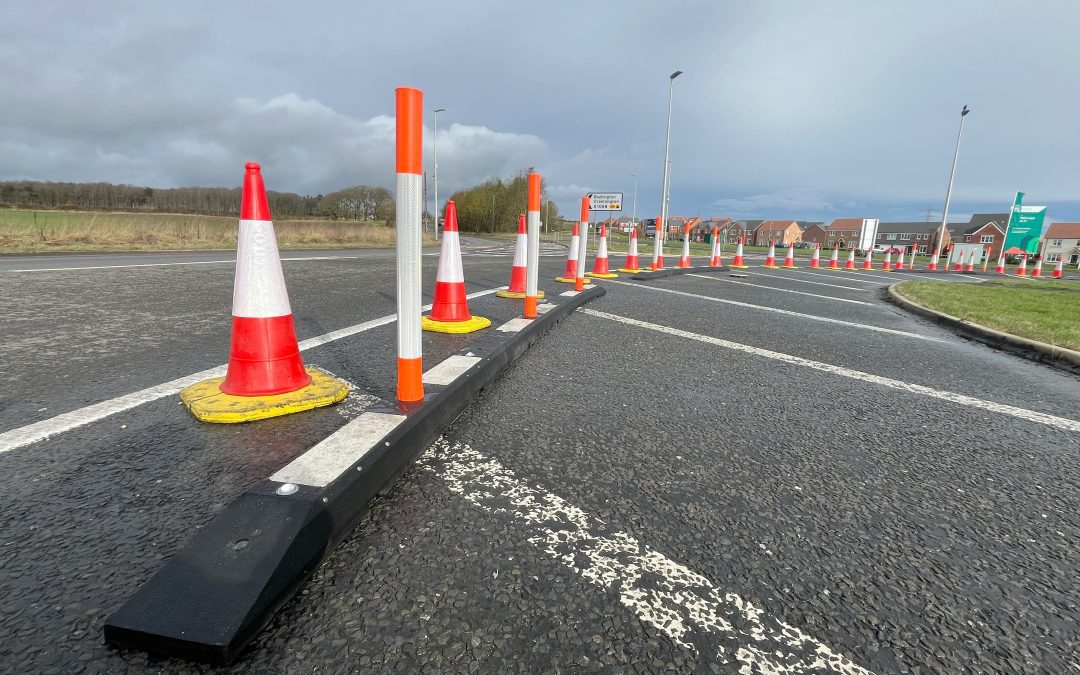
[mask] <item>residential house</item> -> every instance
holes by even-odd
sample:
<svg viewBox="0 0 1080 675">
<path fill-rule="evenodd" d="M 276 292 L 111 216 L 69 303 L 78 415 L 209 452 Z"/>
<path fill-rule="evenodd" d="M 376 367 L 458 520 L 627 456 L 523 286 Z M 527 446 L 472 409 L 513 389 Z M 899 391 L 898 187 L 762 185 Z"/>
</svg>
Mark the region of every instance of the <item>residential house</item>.
<svg viewBox="0 0 1080 675">
<path fill-rule="evenodd" d="M 1046 232 L 1043 254 L 1046 262 L 1056 263 L 1063 258 L 1065 264 L 1080 268 L 1080 222 L 1057 222 L 1052 224 Z"/>
<path fill-rule="evenodd" d="M 947 228 L 951 241 L 959 243 L 974 243 L 983 244 L 989 251 L 988 255 L 992 258 L 998 257 L 1004 243 L 1009 213 L 995 213 L 993 214 L 973 214 L 968 223 L 950 223 Z"/>
<path fill-rule="evenodd" d="M 936 241 L 937 232 L 940 228 L 940 223 L 920 221 L 907 221 L 905 222 L 879 222 L 876 243 L 883 244 L 902 249 L 908 254 L 914 250 L 923 253 L 932 252 L 932 243 Z"/>
<path fill-rule="evenodd" d="M 765 221 L 761 220 L 738 220 L 732 222 L 728 229 L 728 241 L 736 244 L 741 237 L 746 245 L 752 244 L 754 234 L 758 228 Z"/>
<path fill-rule="evenodd" d="M 732 222 L 730 218 L 720 217 L 712 217 L 703 219 L 693 226 L 691 233 L 692 241 L 699 242 L 703 242 L 708 241 L 713 229 L 717 228 L 718 232 L 722 232 L 726 230 Z"/>
<path fill-rule="evenodd" d="M 847 248 L 849 243 L 853 247 L 857 245 L 864 223 L 864 218 L 843 218 L 839 219 L 834 219 L 825 229 L 827 235 L 827 239 L 824 245 L 826 247 L 832 247 L 839 242 L 840 248 Z"/>
<path fill-rule="evenodd" d="M 757 246 L 766 246 L 773 242 L 779 245 L 786 246 L 791 243 L 796 243 L 801 240 L 802 230 L 796 220 L 765 220 L 756 230 L 754 239 Z"/>
<path fill-rule="evenodd" d="M 802 241 L 817 244 L 823 247 L 827 246 L 832 247 L 828 242 L 828 233 L 825 224 L 821 222 L 800 221 L 800 224 L 803 228 L 802 237 Z"/>
</svg>

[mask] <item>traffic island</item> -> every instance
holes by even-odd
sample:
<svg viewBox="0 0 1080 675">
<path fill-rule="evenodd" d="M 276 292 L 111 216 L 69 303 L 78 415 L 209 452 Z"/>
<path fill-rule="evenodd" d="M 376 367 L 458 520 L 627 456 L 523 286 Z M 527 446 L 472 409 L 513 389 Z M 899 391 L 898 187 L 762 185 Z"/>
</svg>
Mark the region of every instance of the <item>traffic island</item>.
<svg viewBox="0 0 1080 675">
<path fill-rule="evenodd" d="M 577 308 L 606 293 L 600 286 L 560 296 L 540 306 L 538 319 L 514 319 L 493 330 L 478 334 L 463 350 L 425 372 L 425 397 L 421 403 L 404 406 L 389 403 L 371 408 L 236 499 L 107 620 L 103 637 L 110 645 L 220 665 L 231 663 L 268 623 L 274 614 L 295 594 L 364 515 L 372 498 L 391 484 L 484 389 L 489 386 L 534 343 Z"/>
</svg>

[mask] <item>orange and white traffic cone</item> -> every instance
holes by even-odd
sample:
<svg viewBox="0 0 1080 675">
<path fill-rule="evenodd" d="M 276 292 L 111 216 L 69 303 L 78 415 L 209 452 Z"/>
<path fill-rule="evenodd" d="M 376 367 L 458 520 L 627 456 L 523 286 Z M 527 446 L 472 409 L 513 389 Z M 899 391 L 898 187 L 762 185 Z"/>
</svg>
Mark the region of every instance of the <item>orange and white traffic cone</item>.
<svg viewBox="0 0 1080 675">
<path fill-rule="evenodd" d="M 628 246 L 628 251 L 624 266 L 617 271 L 621 272 L 635 274 L 641 271 L 640 268 L 638 250 L 638 237 L 636 226 L 631 228 L 630 238 Z"/>
<path fill-rule="evenodd" d="M 684 269 L 693 267 L 692 266 L 690 255 L 690 230 L 689 226 L 684 226 L 684 231 L 682 253 L 679 260 L 678 267 Z"/>
<path fill-rule="evenodd" d="M 656 221 L 657 222 L 655 235 L 656 239 L 655 245 L 653 262 L 649 265 L 648 269 L 653 270 L 657 270 L 664 269 L 664 254 L 663 245 L 666 238 L 666 225 L 661 217 L 658 217 Z"/>
<path fill-rule="evenodd" d="M 792 241 L 789 246 L 786 258 L 782 267 L 786 269 L 797 269 L 794 260 L 794 244 Z"/>
<path fill-rule="evenodd" d="M 995 272 L 998 274 L 1005 274 L 1005 269 L 1004 246 L 1002 250 L 999 254 L 999 257 L 997 261 L 996 266 Z"/>
<path fill-rule="evenodd" d="M 966 262 L 964 265 L 963 271 L 966 273 L 974 273 L 974 250 L 970 251 Z"/>
<path fill-rule="evenodd" d="M 863 263 L 862 268 L 864 270 L 873 270 L 872 261 L 872 255 L 873 249 L 868 247 Z"/>
<path fill-rule="evenodd" d="M 810 269 L 818 269 L 820 266 L 820 251 L 821 245 L 819 244 L 815 244 L 810 263 Z"/>
<path fill-rule="evenodd" d="M 895 270 L 900 271 L 904 271 L 905 257 L 906 248 L 901 248 L 898 257 L 897 263 L 894 268 Z"/>
<path fill-rule="evenodd" d="M 749 267 L 745 264 L 744 255 L 744 250 L 743 237 L 738 237 L 737 246 L 731 267 L 735 269 L 746 269 Z"/>
<path fill-rule="evenodd" d="M 885 271 L 891 270 L 892 266 L 892 259 L 891 249 L 887 249 L 885 257 L 881 269 Z"/>
<path fill-rule="evenodd" d="M 709 266 L 714 268 L 722 266 L 722 263 L 720 251 L 719 228 L 714 226 L 712 233 L 712 248 Z"/>
<path fill-rule="evenodd" d="M 856 252 L 854 248 L 849 249 L 848 258 L 846 259 L 844 269 L 847 270 L 855 270 L 856 268 L 855 260 Z"/>
<path fill-rule="evenodd" d="M 1016 271 L 1016 276 L 1020 276 L 1022 277 L 1027 275 L 1027 255 L 1023 255 L 1021 258 L 1021 261 Z"/>
<path fill-rule="evenodd" d="M 609 262 L 607 248 L 608 236 L 606 223 L 602 223 L 597 248 L 597 252 L 594 261 L 594 270 L 586 274 L 594 278 L 617 278 L 618 274 L 611 272 Z"/>
<path fill-rule="evenodd" d="M 469 333 L 492 325 L 489 319 L 471 314 L 468 308 L 461 256 L 456 206 L 454 200 L 448 200 L 446 204 L 440 257 L 437 271 L 432 308 L 428 316 L 423 316 L 421 325 L 423 330 L 447 333 Z"/>
<path fill-rule="evenodd" d="M 987 270 L 989 257 L 990 253 L 990 249 L 987 249 L 982 252 L 982 265 L 981 272 L 986 274 Z"/>
<path fill-rule="evenodd" d="M 1062 278 L 1063 274 L 1063 257 L 1058 259 L 1055 268 L 1052 273 L 1052 278 L 1057 279 Z"/>
<path fill-rule="evenodd" d="M 1034 266 L 1030 276 L 1034 277 L 1042 277 L 1042 257 L 1040 256 L 1036 258 Z"/>
<path fill-rule="evenodd" d="M 953 249 L 950 254 L 954 256 L 952 260 L 952 267 L 951 271 L 956 272 L 962 271 L 963 267 L 963 254 Z"/>
<path fill-rule="evenodd" d="M 525 214 L 519 214 L 519 222 L 516 237 L 516 244 L 509 286 L 496 292 L 497 296 L 506 298 L 519 299 L 524 299 L 526 294 L 527 258 L 527 234 Z M 544 291 L 538 291 L 538 298 L 544 299 Z"/>
<path fill-rule="evenodd" d="M 278 251 L 274 229 L 259 163 L 247 162 L 243 184 L 233 296 L 230 354 L 226 375 L 189 386 L 180 392 L 182 402 L 202 421 L 226 423 L 256 420 L 332 404 L 348 395 L 348 385 L 316 368 L 305 368 L 301 357 Z"/>
<path fill-rule="evenodd" d="M 775 249 L 775 241 L 770 239 L 770 249 L 764 264 L 763 267 L 770 269 L 780 269 L 776 264 Z"/>
<path fill-rule="evenodd" d="M 839 264 L 838 253 L 839 247 L 838 243 L 834 245 L 834 249 L 831 255 L 830 260 L 828 266 L 829 269 L 839 269 Z"/>
<path fill-rule="evenodd" d="M 554 280 L 562 283 L 575 283 L 577 272 L 577 266 L 579 242 L 579 223 L 575 222 L 573 227 L 572 236 L 570 242 L 568 256 L 563 275 Z"/>
</svg>

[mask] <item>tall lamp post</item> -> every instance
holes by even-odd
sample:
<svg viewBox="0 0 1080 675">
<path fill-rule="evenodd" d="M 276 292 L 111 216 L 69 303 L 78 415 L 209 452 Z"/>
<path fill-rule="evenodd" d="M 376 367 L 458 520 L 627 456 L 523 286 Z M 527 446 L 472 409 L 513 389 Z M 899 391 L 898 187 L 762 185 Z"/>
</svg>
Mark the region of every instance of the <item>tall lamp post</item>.
<svg viewBox="0 0 1080 675">
<path fill-rule="evenodd" d="M 665 144 L 665 156 L 663 176 L 661 208 L 661 222 L 657 224 L 653 258 L 653 268 L 655 268 L 662 251 L 662 233 L 666 230 L 667 214 L 670 144 L 673 86 L 674 79 L 684 72 L 676 69 L 669 77 L 669 100 Z"/>
<path fill-rule="evenodd" d="M 937 265 L 941 252 L 944 235 L 947 224 L 947 218 L 950 204 L 954 178 L 957 165 L 959 149 L 963 130 L 964 119 L 970 111 L 968 106 L 964 105 L 960 114 L 961 118 L 947 190 L 944 206 L 941 226 L 938 233 L 934 255 L 927 268 L 932 271 L 937 269 Z"/>
<path fill-rule="evenodd" d="M 439 214 L 440 210 L 438 192 L 438 176 L 437 145 L 438 113 L 445 111 L 445 108 L 434 109 L 433 153 L 434 175 L 434 199 L 435 203 L 434 212 L 434 229 L 435 239 L 438 240 L 439 236 Z"/>
</svg>

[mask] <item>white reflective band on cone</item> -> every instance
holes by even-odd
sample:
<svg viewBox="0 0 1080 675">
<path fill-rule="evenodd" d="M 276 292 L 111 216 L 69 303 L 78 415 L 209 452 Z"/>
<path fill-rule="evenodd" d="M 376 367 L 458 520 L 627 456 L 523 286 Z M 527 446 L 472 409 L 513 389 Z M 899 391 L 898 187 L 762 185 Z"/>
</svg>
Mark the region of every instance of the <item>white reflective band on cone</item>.
<svg viewBox="0 0 1080 675">
<path fill-rule="evenodd" d="M 232 315 L 238 317 L 265 318 L 291 315 L 291 311 L 284 280 L 272 221 L 239 220 L 238 245 L 234 284 Z"/>
<path fill-rule="evenodd" d="M 464 282 L 461 257 L 459 233 L 455 231 L 444 231 L 440 257 L 437 270 L 436 281 L 460 283 Z"/>
<path fill-rule="evenodd" d="M 607 258 L 607 236 L 603 236 L 599 238 L 597 258 Z"/>
<path fill-rule="evenodd" d="M 518 234 L 516 237 L 516 245 L 512 267 L 523 267 L 527 266 L 527 253 L 526 255 L 527 248 L 528 234 Z"/>
<path fill-rule="evenodd" d="M 688 232 L 684 237 L 683 246 L 683 256 L 688 258 L 690 249 L 690 236 Z"/>
<path fill-rule="evenodd" d="M 539 228 L 540 216 L 539 211 L 528 211 L 526 216 L 527 228 L 527 260 L 526 283 L 526 297 L 536 297 L 538 292 L 538 276 Z"/>
<path fill-rule="evenodd" d="M 572 235 L 570 243 L 570 248 L 568 258 L 569 260 L 576 261 L 578 258 L 578 251 L 580 236 L 578 235 Z"/>
<path fill-rule="evenodd" d="M 423 179 L 421 175 L 398 173 L 397 180 L 396 233 L 398 238 L 397 255 L 397 304 L 398 326 L 398 357 L 408 359 L 420 358 L 422 354 L 421 341 L 421 240 L 420 221 L 422 210 Z"/>
<path fill-rule="evenodd" d="M 638 256 L 638 241 L 636 237 L 631 237 L 629 245 L 629 254 L 632 256 Z"/>
</svg>

